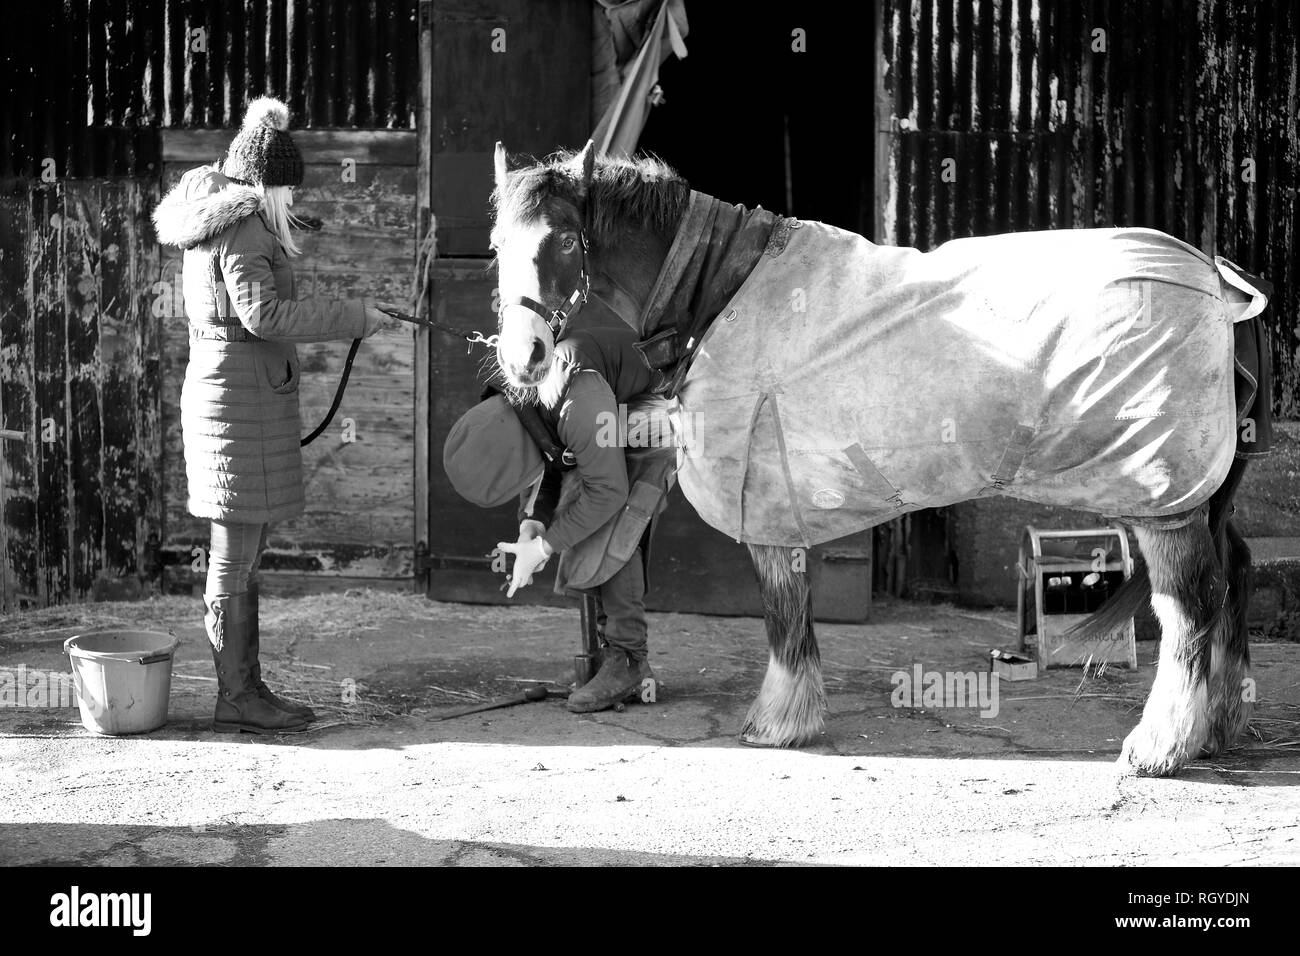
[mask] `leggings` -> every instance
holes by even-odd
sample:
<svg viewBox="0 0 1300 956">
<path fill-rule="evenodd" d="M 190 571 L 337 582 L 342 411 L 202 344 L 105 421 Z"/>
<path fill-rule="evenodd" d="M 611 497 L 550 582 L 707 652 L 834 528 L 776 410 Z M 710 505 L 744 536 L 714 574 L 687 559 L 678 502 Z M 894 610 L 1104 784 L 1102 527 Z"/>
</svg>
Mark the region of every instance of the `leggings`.
<svg viewBox="0 0 1300 956">
<path fill-rule="evenodd" d="M 246 523 L 218 520 L 212 520 L 211 524 L 209 557 L 205 593 L 210 599 L 222 595 L 244 594 L 257 580 L 257 569 L 267 542 L 267 525 L 263 523 Z"/>
</svg>

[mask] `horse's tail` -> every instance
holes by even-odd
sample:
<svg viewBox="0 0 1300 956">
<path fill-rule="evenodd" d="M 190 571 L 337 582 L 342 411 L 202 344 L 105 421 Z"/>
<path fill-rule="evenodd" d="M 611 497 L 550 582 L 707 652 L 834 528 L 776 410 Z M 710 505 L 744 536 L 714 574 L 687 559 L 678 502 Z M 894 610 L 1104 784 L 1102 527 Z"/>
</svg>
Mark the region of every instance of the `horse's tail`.
<svg viewBox="0 0 1300 956">
<path fill-rule="evenodd" d="M 1238 543 L 1240 537 L 1233 528 L 1229 537 L 1229 517 L 1232 512 L 1231 504 L 1242 479 L 1247 461 L 1236 457 L 1222 485 L 1214 492 L 1209 501 L 1209 527 L 1220 565 L 1228 573 L 1230 609 L 1236 619 L 1244 618 L 1249 557 L 1249 551 L 1245 549 L 1244 568 L 1241 557 L 1245 542 Z M 1152 584 L 1144 562 L 1098 610 L 1067 633 L 1074 638 L 1084 640 L 1099 639 L 1123 625 L 1149 604 L 1152 594 Z"/>
</svg>

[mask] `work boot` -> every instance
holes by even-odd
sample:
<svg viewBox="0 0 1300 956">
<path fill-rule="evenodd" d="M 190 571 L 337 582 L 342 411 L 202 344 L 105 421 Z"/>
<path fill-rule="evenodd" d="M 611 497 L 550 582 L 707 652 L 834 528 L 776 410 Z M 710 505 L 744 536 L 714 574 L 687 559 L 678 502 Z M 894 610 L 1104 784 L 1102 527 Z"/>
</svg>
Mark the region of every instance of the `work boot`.
<svg viewBox="0 0 1300 956">
<path fill-rule="evenodd" d="M 272 692 L 262 679 L 259 657 L 260 640 L 259 609 L 259 585 L 250 583 L 247 591 L 249 628 L 249 656 L 251 663 L 250 673 L 252 685 L 263 700 L 275 707 L 286 712 L 300 716 L 308 722 L 316 720 L 316 715 L 310 706 L 280 697 Z"/>
<path fill-rule="evenodd" d="M 604 710 L 640 695 L 642 679 L 655 677 L 647 661 L 633 661 L 623 649 L 613 645 L 606 645 L 603 649 L 601 666 L 595 677 L 581 688 L 573 692 L 568 699 L 567 707 L 571 712 L 584 713 Z"/>
<path fill-rule="evenodd" d="M 223 595 L 212 598 L 204 597 L 206 609 L 205 624 L 212 648 L 218 683 L 218 697 L 214 713 L 213 730 L 222 733 L 236 733 L 242 731 L 263 734 L 302 732 L 307 726 L 305 718 L 274 707 L 260 696 L 252 683 L 249 659 L 250 630 L 246 595 Z"/>
</svg>

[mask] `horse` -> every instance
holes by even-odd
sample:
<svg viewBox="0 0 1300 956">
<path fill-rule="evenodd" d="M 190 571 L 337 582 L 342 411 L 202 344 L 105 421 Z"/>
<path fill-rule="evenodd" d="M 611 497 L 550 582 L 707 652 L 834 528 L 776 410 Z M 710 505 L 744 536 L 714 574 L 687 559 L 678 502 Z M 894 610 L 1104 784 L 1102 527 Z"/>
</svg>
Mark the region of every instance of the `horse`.
<svg viewBox="0 0 1300 956">
<path fill-rule="evenodd" d="M 1163 409 L 1089 417 L 1095 459 L 1019 482 L 1047 434 L 1034 432 L 1033 416 L 991 451 L 975 440 L 961 451 L 911 439 L 926 425 L 909 425 L 889 468 L 873 463 L 861 440 L 827 452 L 835 476 L 850 483 L 849 498 L 879 498 L 862 513 L 846 512 L 845 492 L 824 488 L 788 529 L 751 531 L 746 514 L 785 513 L 793 484 L 788 462 L 815 459 L 818 448 L 792 459 L 786 446 L 820 423 L 789 411 L 788 395 L 765 394 L 752 407 L 750 446 L 717 458 L 718 468 L 745 459 L 735 480 L 749 498 L 732 521 L 732 500 L 712 511 L 708 476 L 684 492 L 706 521 L 747 543 L 760 588 L 770 656 L 765 678 L 739 732 L 742 743 L 770 747 L 804 747 L 823 733 L 826 705 L 809 580 L 790 559 L 790 546 L 862 530 L 901 512 L 993 493 L 1058 504 L 1122 519 L 1132 528 L 1145 561 L 1080 629 L 1080 635 L 1105 635 L 1149 601 L 1162 630 L 1157 673 L 1140 721 L 1124 739 L 1120 768 L 1142 775 L 1169 776 L 1196 758 L 1221 753 L 1236 741 L 1249 719 L 1247 614 L 1251 556 L 1230 516 L 1247 458 L 1233 453 L 1235 407 L 1220 414 L 1225 377 L 1231 392 L 1232 355 L 1221 355 L 1225 324 L 1209 321 L 1200 362 L 1215 376 L 1202 390 L 1213 397 L 1183 448 L 1208 447 L 1187 493 L 1146 509 L 1134 495 L 1119 501 L 1097 489 L 1130 485 L 1149 495 L 1177 484 L 1191 451 L 1175 452 L 1174 425 L 1147 440 Z M 684 394 L 728 393 L 724 374 L 746 375 L 747 361 L 721 363 L 701 340 L 742 327 L 730 305 L 747 304 L 756 363 L 780 363 L 782 351 L 799 350 L 809 324 L 783 301 L 769 308 L 752 284 L 763 263 L 821 229 L 796 257 L 817 268 L 815 249 L 861 248 L 906 273 L 920 252 L 874 245 L 851 233 L 700 197 L 671 167 L 653 156 L 596 159 L 592 145 L 511 168 L 502 144 L 496 144 L 491 242 L 500 274 L 496 366 L 503 381 L 524 394 L 546 377 L 556 339 L 583 305 L 594 299 L 641 334 L 644 354 Z M 1041 303 L 1007 326 L 1004 286 L 1025 284 L 1004 270 L 980 292 L 981 321 L 934 298 L 928 321 L 947 336 L 960 325 L 977 346 L 934 361 L 948 364 L 925 385 L 940 390 L 976 352 L 1014 351 L 1043 326 Z M 1044 419 L 1069 420 L 1084 402 L 1107 408 L 1100 360 L 1056 375 L 1069 389 L 1005 355 L 979 356 L 985 376 L 1002 376 L 1017 395 L 1042 385 Z M 1204 255 L 1173 248 L 1178 241 L 1150 230 L 1083 238 L 1096 230 L 1063 230 L 1058 242 L 1090 240 L 1089 250 L 1147 249 L 1155 268 L 1172 259 L 1200 269 Z M 1057 316 L 1042 361 L 1059 365 L 1103 333 L 1113 342 L 1147 342 L 1138 326 L 1070 326 Z M 1151 377 L 1127 405 L 1172 402 L 1161 355 L 1193 335 L 1190 330 L 1166 332 L 1140 354 Z M 828 400 L 824 415 L 861 432 L 896 414 L 875 404 L 869 416 L 852 407 L 839 414 Z M 794 290 L 813 298 L 853 277 L 830 262 L 813 288 Z M 959 384 L 986 413 L 1006 396 L 978 394 L 984 378 L 970 377 Z M 983 269 L 990 255 L 970 246 L 946 256 L 959 280 L 971 253 Z M 1052 233 L 1020 234 L 1016 255 L 1031 255 Z M 1070 455 L 1080 432 L 1067 430 L 1057 437 L 1054 456 Z M 848 287 L 843 301 L 877 300 L 876 289 Z M 1192 305 L 1218 302 L 1214 292 L 1181 290 Z M 1133 294 L 1165 296 L 1179 291 L 1154 281 Z M 1006 327 L 1006 341 L 991 349 L 982 329 Z M 759 449 L 755 421 L 777 421 Z M 1061 309 L 1078 315 L 1078 291 L 1070 288 Z M 917 312 L 917 292 L 896 302 L 898 311 Z M 924 492 L 940 478 L 949 486 L 946 499 Z M 1137 469 L 1128 435 L 1146 443 Z M 753 468 L 772 471 L 770 486 L 755 481 Z M 966 471 L 978 477 L 973 486 L 951 480 Z M 866 322 L 854 320 L 841 331 L 855 336 Z M 874 321 L 888 332 L 893 312 Z M 911 352 L 897 352 L 890 361 L 910 362 Z"/>
</svg>

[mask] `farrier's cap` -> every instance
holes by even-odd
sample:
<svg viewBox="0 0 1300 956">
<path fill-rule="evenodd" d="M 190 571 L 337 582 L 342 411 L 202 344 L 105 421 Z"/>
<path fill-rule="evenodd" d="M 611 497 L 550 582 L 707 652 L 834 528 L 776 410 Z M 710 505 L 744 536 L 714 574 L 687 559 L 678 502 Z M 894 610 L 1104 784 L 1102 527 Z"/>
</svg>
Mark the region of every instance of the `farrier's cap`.
<svg viewBox="0 0 1300 956">
<path fill-rule="evenodd" d="M 226 176 L 249 184 L 271 186 L 299 186 L 304 179 L 304 166 L 301 154 L 289 133 L 289 109 L 285 103 L 270 97 L 262 97 L 253 101 L 249 106 L 242 126 L 229 147 L 222 171 Z"/>
<path fill-rule="evenodd" d="M 454 423 L 444 445 L 444 468 L 455 490 L 470 502 L 481 507 L 496 507 L 509 501 L 538 479 L 544 470 L 544 458 L 505 397 L 497 394 L 474 406 Z"/>
</svg>

